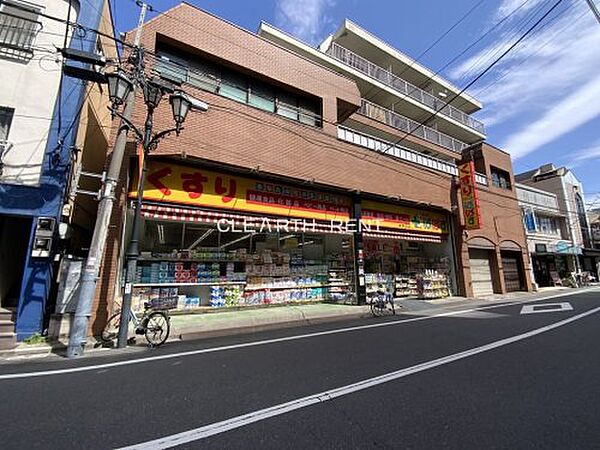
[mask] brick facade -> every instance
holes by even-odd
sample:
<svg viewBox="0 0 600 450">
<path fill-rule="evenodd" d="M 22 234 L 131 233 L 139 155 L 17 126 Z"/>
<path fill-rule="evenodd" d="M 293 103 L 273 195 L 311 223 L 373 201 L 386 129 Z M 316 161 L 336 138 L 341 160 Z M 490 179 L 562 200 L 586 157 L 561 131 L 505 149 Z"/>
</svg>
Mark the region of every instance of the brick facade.
<svg viewBox="0 0 600 450">
<path fill-rule="evenodd" d="M 186 4 L 182 4 L 148 22 L 144 28 L 143 45 L 152 54 L 160 42 L 221 63 L 275 85 L 322 100 L 323 128 L 302 124 L 188 85 L 182 86 L 187 93 L 208 103 L 208 112 L 189 112 L 180 137 L 170 137 L 162 141 L 154 156 L 186 161 L 190 164 L 216 167 L 242 174 L 283 180 L 300 185 L 311 185 L 318 189 L 346 193 L 359 193 L 364 198 L 388 199 L 395 198 L 398 203 L 445 212 L 452 219 L 457 250 L 460 292 L 472 296 L 469 269 L 468 243 L 475 237 L 491 241 L 497 255 L 495 277 L 498 292 L 504 292 L 500 251 L 504 243 L 511 242 L 512 247 L 522 249 L 527 290 L 530 286 L 528 271 L 529 262 L 515 191 L 501 190 L 492 186 L 482 188 L 480 196 L 485 226 L 476 232 L 463 232 L 458 187 L 455 177 L 337 139 L 337 125 L 343 123 L 360 105 L 360 94 L 354 81 L 236 26 Z M 103 270 L 96 301 L 98 311 L 94 321 L 95 333 L 111 307 L 118 271 L 125 200 L 123 187 L 127 184 L 127 168 L 124 166 L 119 207 L 115 208 Z M 508 171 L 514 186 L 510 157 L 504 152 L 485 144 L 474 151 L 478 166 L 491 180 L 490 165 Z M 155 129 L 160 130 L 173 126 L 169 102 L 164 100 L 155 113 Z M 433 149 L 438 153 L 461 159 L 456 154 L 415 137 L 406 139 L 416 148 Z M 400 137 L 402 132 L 356 114 L 352 119 Z M 141 94 L 136 103 L 134 122 L 142 124 L 146 113 Z"/>
</svg>

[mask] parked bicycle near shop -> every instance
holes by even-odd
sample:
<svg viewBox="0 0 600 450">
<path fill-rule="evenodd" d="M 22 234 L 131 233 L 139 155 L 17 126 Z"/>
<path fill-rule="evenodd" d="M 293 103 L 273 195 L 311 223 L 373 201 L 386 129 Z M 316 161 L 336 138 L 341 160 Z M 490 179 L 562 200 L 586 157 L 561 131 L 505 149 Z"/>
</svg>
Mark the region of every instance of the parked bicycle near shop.
<svg viewBox="0 0 600 450">
<path fill-rule="evenodd" d="M 132 310 L 130 313 L 129 324 L 132 324 L 136 335 L 144 335 L 150 347 L 157 347 L 165 343 L 169 336 L 170 330 L 170 317 L 168 311 L 168 305 L 151 301 L 144 303 L 144 310 L 140 318 Z M 111 315 L 100 337 L 104 343 L 112 343 L 118 336 L 121 313 L 119 309 L 118 311 Z"/>
</svg>

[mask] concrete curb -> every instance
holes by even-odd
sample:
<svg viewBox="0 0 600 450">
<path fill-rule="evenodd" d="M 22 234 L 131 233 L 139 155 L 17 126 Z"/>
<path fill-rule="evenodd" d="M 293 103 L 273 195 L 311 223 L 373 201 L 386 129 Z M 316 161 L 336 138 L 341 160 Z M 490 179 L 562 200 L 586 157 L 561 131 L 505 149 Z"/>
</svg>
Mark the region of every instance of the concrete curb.
<svg viewBox="0 0 600 450">
<path fill-rule="evenodd" d="M 216 337 L 239 335 L 263 331 L 279 329 L 299 328 L 303 326 L 337 322 L 347 320 L 359 319 L 371 316 L 368 307 L 357 307 L 357 312 L 309 317 L 302 315 L 297 318 L 272 322 L 265 322 L 246 325 L 242 323 L 232 326 L 201 330 L 191 329 L 176 330 L 175 335 L 167 341 L 173 343 L 184 341 L 190 341 Z M 433 314 L 446 309 L 450 310 L 463 307 L 474 308 L 491 304 L 507 302 L 529 302 L 560 294 L 565 295 L 569 293 L 575 294 L 588 291 L 598 291 L 600 286 L 592 286 L 583 288 L 573 288 L 555 289 L 542 292 L 519 293 L 504 295 L 497 295 L 487 298 L 472 298 L 458 297 L 439 300 L 411 300 L 430 307 L 420 308 L 413 308 L 407 304 L 403 305 L 403 299 L 396 302 L 397 307 L 401 308 L 399 313 L 412 316 Z M 12 361 L 55 356 L 61 356 L 66 350 L 66 345 L 59 343 L 36 345 L 21 344 L 12 349 L 0 351 L 0 361 Z M 125 349 L 118 350 L 110 347 L 98 347 L 96 340 L 90 339 L 86 347 L 86 355 L 99 356 L 103 354 L 130 353 L 134 351 L 143 351 L 148 347 L 142 342 L 130 345 Z"/>
<path fill-rule="evenodd" d="M 184 331 L 178 334 L 179 340 L 184 341 L 196 340 L 200 339 L 236 335 L 245 334 L 262 331 L 291 328 L 347 320 L 369 317 L 370 313 L 362 311 L 352 314 L 345 314 L 308 318 L 304 318 L 297 320 L 291 320 L 278 322 L 257 324 L 253 325 L 222 328 L 209 330 L 189 331 Z"/>
</svg>

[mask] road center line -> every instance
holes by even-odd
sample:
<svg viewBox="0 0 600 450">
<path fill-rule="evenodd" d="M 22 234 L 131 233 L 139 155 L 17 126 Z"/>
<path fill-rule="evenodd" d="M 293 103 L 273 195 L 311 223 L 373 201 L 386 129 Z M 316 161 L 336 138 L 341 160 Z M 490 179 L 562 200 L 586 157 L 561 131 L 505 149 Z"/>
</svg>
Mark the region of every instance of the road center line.
<svg viewBox="0 0 600 450">
<path fill-rule="evenodd" d="M 504 307 L 526 303 L 520 300 L 515 301 L 461 310 L 451 311 L 428 316 L 422 316 L 379 323 L 334 329 L 324 331 L 242 343 L 217 347 L 207 348 L 169 354 L 139 358 L 93 365 L 43 371 L 4 374 L 0 375 L 0 381 L 4 380 L 48 376 L 75 373 L 152 362 L 202 354 L 270 344 L 304 339 L 382 327 L 391 326 L 443 317 L 447 317 L 479 311 Z M 567 296 L 577 295 L 577 293 L 567 292 L 536 299 L 529 301 L 534 302 Z"/>
<path fill-rule="evenodd" d="M 211 424 L 154 440 L 122 448 L 119 450 L 137 450 L 166 449 L 203 439 L 273 417 L 313 405 L 321 403 L 411 375 L 502 347 L 552 330 L 596 313 L 600 310 L 600 306 L 566 319 L 517 335 L 457 353 L 368 379 L 294 400 Z"/>
</svg>

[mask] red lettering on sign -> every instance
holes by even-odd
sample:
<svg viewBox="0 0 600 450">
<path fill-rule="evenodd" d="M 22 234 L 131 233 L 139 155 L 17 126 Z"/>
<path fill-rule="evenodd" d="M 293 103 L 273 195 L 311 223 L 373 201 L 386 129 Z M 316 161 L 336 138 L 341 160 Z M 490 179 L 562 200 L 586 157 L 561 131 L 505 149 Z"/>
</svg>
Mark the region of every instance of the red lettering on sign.
<svg viewBox="0 0 600 450">
<path fill-rule="evenodd" d="M 166 177 L 171 175 L 172 171 L 170 167 L 165 167 L 149 174 L 147 178 L 149 183 L 155 187 L 160 190 L 161 193 L 165 196 L 169 196 L 171 193 L 170 189 L 165 185 L 163 184 L 161 180 Z"/>
<path fill-rule="evenodd" d="M 183 181 L 182 186 L 184 191 L 186 191 L 191 199 L 196 199 L 200 197 L 203 193 L 203 183 L 208 181 L 208 178 L 204 176 L 199 172 L 192 173 L 182 173 L 181 176 Z"/>
<path fill-rule="evenodd" d="M 236 195 L 236 180 L 232 178 L 229 179 L 229 189 L 225 187 L 223 182 L 223 178 L 217 175 L 215 183 L 215 192 L 219 195 L 221 195 L 222 201 L 225 203 L 230 202 Z"/>
</svg>

